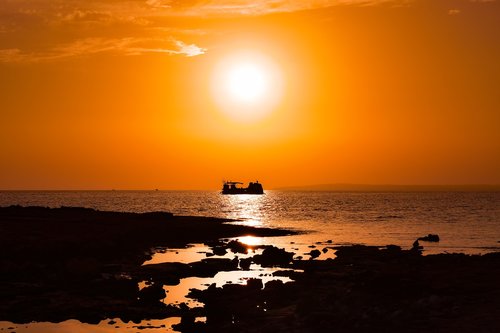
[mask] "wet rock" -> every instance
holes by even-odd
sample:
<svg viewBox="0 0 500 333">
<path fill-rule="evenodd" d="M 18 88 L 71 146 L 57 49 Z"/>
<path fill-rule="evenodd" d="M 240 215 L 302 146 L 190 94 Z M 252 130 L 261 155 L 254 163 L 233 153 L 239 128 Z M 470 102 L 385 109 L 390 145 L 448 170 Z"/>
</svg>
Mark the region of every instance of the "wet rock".
<svg viewBox="0 0 500 333">
<path fill-rule="evenodd" d="M 342 246 L 336 247 L 336 261 L 348 262 L 363 261 L 367 259 L 365 258 L 371 257 L 378 254 L 380 251 L 377 247 L 373 246 L 353 245 L 351 246 Z"/>
<path fill-rule="evenodd" d="M 191 268 L 190 275 L 200 277 L 211 277 L 215 276 L 218 272 L 223 271 L 228 271 L 237 270 L 239 262 L 237 257 L 233 259 L 223 258 L 213 258 L 203 259 L 202 261 L 189 264 Z"/>
<path fill-rule="evenodd" d="M 429 234 L 426 236 L 418 238 L 418 240 L 429 242 L 439 242 L 440 240 L 439 235 L 435 234 Z"/>
<path fill-rule="evenodd" d="M 253 258 L 254 262 L 263 266 L 284 265 L 289 264 L 293 260 L 294 252 L 287 252 L 286 250 L 282 249 L 272 246 L 267 246 L 261 255 L 255 255 Z"/>
<path fill-rule="evenodd" d="M 259 290 L 263 289 L 263 284 L 261 279 L 252 278 L 247 280 L 247 284 L 246 284 L 249 289 L 255 289 Z"/>
<path fill-rule="evenodd" d="M 234 253 L 248 254 L 248 246 L 236 240 L 231 240 L 227 245 L 227 247 Z"/>
<path fill-rule="evenodd" d="M 163 285 L 154 283 L 150 286 L 148 286 L 139 291 L 139 295 L 138 296 L 140 301 L 144 303 L 153 303 L 153 304 L 165 298 L 166 296 L 165 290 L 163 289 Z"/>
<path fill-rule="evenodd" d="M 240 259 L 240 268 L 244 270 L 249 270 L 250 267 L 252 263 L 252 258 L 243 258 L 245 259 Z"/>
<path fill-rule="evenodd" d="M 391 251 L 392 251 L 396 252 L 401 251 L 401 247 L 396 245 L 387 245 L 385 246 L 386 250 Z"/>
<path fill-rule="evenodd" d="M 217 246 L 212 249 L 214 255 L 221 256 L 225 256 L 223 255 L 227 254 L 227 249 L 225 247 L 221 246 Z"/>
<path fill-rule="evenodd" d="M 423 248 L 423 246 L 420 246 L 418 238 L 413 244 L 411 250 L 412 251 L 415 253 L 421 254 L 420 253 L 422 252 Z"/>
<path fill-rule="evenodd" d="M 181 322 L 178 324 L 172 325 L 172 328 L 177 331 L 185 333 L 194 333 L 205 332 L 205 329 L 206 323 L 196 322 L 196 318 L 194 314 L 190 312 L 188 312 L 181 317 Z"/>
<path fill-rule="evenodd" d="M 311 260 L 312 259 L 319 257 L 321 253 L 322 252 L 316 249 L 311 251 L 310 250 L 309 255 L 311 256 Z"/>
<path fill-rule="evenodd" d="M 133 273 L 134 277 L 140 280 L 147 280 L 151 279 L 159 283 L 167 285 L 175 285 L 179 284 L 181 278 L 188 277 L 191 273 L 191 269 L 190 265 L 182 263 L 160 263 L 158 264 L 152 264 L 141 266 L 138 270 Z"/>
</svg>

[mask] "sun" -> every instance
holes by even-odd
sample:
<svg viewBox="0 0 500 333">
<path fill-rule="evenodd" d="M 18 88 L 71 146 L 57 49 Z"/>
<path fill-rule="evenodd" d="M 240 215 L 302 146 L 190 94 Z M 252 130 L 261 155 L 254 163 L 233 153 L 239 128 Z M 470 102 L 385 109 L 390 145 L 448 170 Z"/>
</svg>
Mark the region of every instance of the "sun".
<svg viewBox="0 0 500 333">
<path fill-rule="evenodd" d="M 277 62 L 270 57 L 258 52 L 243 51 L 229 55 L 221 59 L 214 69 L 211 85 L 214 99 L 219 109 L 227 116 L 234 120 L 245 122 L 252 122 L 260 120 L 271 114 L 273 110 L 277 107 L 282 98 L 283 92 L 283 76 Z"/>
<path fill-rule="evenodd" d="M 261 99 L 265 97 L 266 92 L 270 89 L 269 84 L 270 80 L 263 68 L 253 63 L 240 63 L 242 64 L 237 64 L 232 68 L 228 68 L 224 84 L 231 98 L 232 98 L 243 103 L 258 103 Z"/>
</svg>

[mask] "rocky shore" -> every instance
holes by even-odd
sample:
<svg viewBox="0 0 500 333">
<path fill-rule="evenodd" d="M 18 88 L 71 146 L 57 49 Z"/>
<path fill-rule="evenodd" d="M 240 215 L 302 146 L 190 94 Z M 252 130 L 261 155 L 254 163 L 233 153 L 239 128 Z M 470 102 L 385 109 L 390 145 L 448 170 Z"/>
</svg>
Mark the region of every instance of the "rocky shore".
<svg viewBox="0 0 500 333">
<path fill-rule="evenodd" d="M 84 208 L 65 207 L 54 209 L 39 207 L 28 207 L 12 206 L 0 208 L 0 243 L 2 247 L 0 254 L 0 321 L 23 323 L 34 321 L 60 322 L 69 319 L 77 319 L 83 322 L 96 323 L 107 318 L 118 318 L 137 322 L 145 318 L 162 318 L 183 314 L 184 308 L 164 305 L 157 300 L 153 303 L 150 297 L 141 297 L 138 286 L 140 276 L 131 275 L 151 256 L 152 249 L 159 246 L 175 248 L 183 247 L 190 243 L 214 241 L 220 238 L 246 235 L 263 236 L 290 235 L 291 231 L 249 227 L 225 223 L 229 221 L 214 218 L 174 216 L 170 213 L 158 212 L 138 214 L 134 213 L 105 212 Z M 198 271 L 210 272 L 213 276 L 217 271 L 211 261 Z"/>
<path fill-rule="evenodd" d="M 83 322 L 96 323 L 107 318 L 116 318 L 137 323 L 144 319 L 158 319 L 175 316 L 183 319 L 174 329 L 183 332 L 471 332 L 500 332 L 500 253 L 492 253 L 480 256 L 470 256 L 461 254 L 421 255 L 420 245 L 406 251 L 394 245 L 382 247 L 357 246 L 339 247 L 330 241 L 324 243 L 326 251 L 336 251 L 336 259 L 312 260 L 316 253 L 310 252 L 311 259 L 298 260 L 294 253 L 269 245 L 252 247 L 259 251 L 243 259 L 235 256 L 247 252 L 250 246 L 234 241 L 223 241 L 219 239 L 246 235 L 275 236 L 291 234 L 291 231 L 253 228 L 225 223 L 217 219 L 173 216 L 167 213 L 151 213 L 141 214 L 102 212 L 80 208 L 66 208 L 14 207 L 0 208 L 0 240 L 3 248 L 0 254 L 0 320 L 21 323 L 36 321 L 59 322 L 68 319 L 77 319 Z M 294 282 L 271 281 L 264 285 L 261 279 L 249 279 L 246 285 L 228 284 L 218 288 L 215 284 L 204 290 L 192 289 L 189 296 L 203 303 L 204 307 L 190 308 L 183 304 L 174 306 L 160 302 L 165 296 L 164 285 L 176 285 L 184 277 L 210 277 L 221 271 L 248 269 L 253 264 L 279 269 L 274 275 L 290 277 Z M 212 248 L 206 259 L 192 263 L 168 263 L 141 265 L 150 255 L 153 247 L 181 247 L 194 242 L 204 242 Z M 234 253 L 233 258 L 215 258 L 224 253 Z M 139 281 L 146 281 L 146 287 L 139 289 Z M 206 317 L 206 322 L 195 321 L 199 317 Z"/>
</svg>

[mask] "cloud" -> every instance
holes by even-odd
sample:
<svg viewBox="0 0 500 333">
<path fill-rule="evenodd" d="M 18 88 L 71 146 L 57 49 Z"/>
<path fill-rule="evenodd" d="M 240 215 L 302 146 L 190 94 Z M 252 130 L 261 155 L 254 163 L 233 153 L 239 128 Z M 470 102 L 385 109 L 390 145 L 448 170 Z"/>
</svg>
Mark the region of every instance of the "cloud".
<svg viewBox="0 0 500 333">
<path fill-rule="evenodd" d="M 208 15 L 262 15 L 283 12 L 291 12 L 304 10 L 326 8 L 341 5 L 371 5 L 392 2 L 407 2 L 407 0 L 311 0 L 307 1 L 301 0 L 221 0 L 206 0 L 204 1 L 175 1 L 168 1 L 168 7 L 173 15 L 197 16 Z M 156 0 L 148 0 L 148 2 L 158 2 L 163 3 L 166 1 Z"/>
<path fill-rule="evenodd" d="M 207 50 L 194 44 L 187 44 L 181 41 L 169 39 L 163 41 L 154 39 L 128 38 L 111 39 L 95 38 L 85 38 L 74 42 L 53 47 L 45 51 L 29 52 L 17 48 L 7 49 L 0 49 L 0 62 L 9 63 L 32 63 L 47 62 L 106 53 L 110 54 L 132 56 L 155 53 L 174 55 L 182 55 L 188 57 L 192 57 L 205 54 Z M 162 42 L 170 47 L 147 47 L 142 45 L 149 44 L 162 44 Z"/>
<path fill-rule="evenodd" d="M 191 57 L 205 54 L 207 50 L 196 44 L 183 42 L 187 39 L 199 40 L 206 33 L 200 25 L 189 26 L 191 20 L 182 20 L 183 17 L 227 17 L 252 16 L 328 8 L 336 6 L 366 6 L 386 4 L 402 5 L 422 0 L 0 0 L 0 62 L 48 61 L 107 52 L 127 55 L 136 54 L 158 53 Z M 494 2 L 494 0 L 449 0 L 448 15 L 456 15 L 461 12 L 455 8 L 455 2 L 465 4 Z"/>
<path fill-rule="evenodd" d="M 0 49 L 0 63 L 5 62 L 18 62 L 24 60 L 24 56 L 21 51 L 21 50 L 16 48 L 13 48 L 9 49 Z"/>
<path fill-rule="evenodd" d="M 176 54 L 183 54 L 189 57 L 205 54 L 206 50 L 197 46 L 194 44 L 185 44 L 184 42 L 180 41 L 176 41 L 176 43 L 175 43 L 178 48 L 178 50 Z"/>
<path fill-rule="evenodd" d="M 146 4 L 153 7 L 160 8 L 171 8 L 171 2 L 173 1 L 165 0 L 146 0 Z"/>
<path fill-rule="evenodd" d="M 198 46 L 194 44 L 187 44 L 181 41 L 176 40 L 172 42 L 174 42 L 175 48 L 142 48 L 144 47 L 128 48 L 128 55 L 139 55 L 149 53 L 163 53 L 173 55 L 183 55 L 187 57 L 192 57 L 202 55 L 206 53 L 207 49 Z"/>
</svg>

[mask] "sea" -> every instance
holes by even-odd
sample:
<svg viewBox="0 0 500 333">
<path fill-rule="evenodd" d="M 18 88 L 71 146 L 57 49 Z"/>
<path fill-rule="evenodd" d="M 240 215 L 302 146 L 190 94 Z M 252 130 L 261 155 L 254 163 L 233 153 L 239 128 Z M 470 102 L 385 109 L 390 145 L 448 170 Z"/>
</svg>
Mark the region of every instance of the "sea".
<svg viewBox="0 0 500 333">
<path fill-rule="evenodd" d="M 253 243 L 270 243 L 288 247 L 306 247 L 317 242 L 331 241 L 333 245 L 360 244 L 382 246 L 391 244 L 409 248 L 417 238 L 430 234 L 439 234 L 440 243 L 420 242 L 424 247 L 424 254 L 447 253 L 455 252 L 474 254 L 500 250 L 500 192 L 322 192 L 300 191 L 265 191 L 265 195 L 221 195 L 219 191 L 0 191 L 0 206 L 12 205 L 57 207 L 64 206 L 86 207 L 108 211 L 140 212 L 165 211 L 187 216 L 208 216 L 234 219 L 236 223 L 258 227 L 285 228 L 299 231 L 300 235 L 267 239 L 253 239 Z"/>
<path fill-rule="evenodd" d="M 447 253 L 481 254 L 500 250 L 500 192 L 344 192 L 266 191 L 264 195 L 221 195 L 219 191 L 0 191 L 0 206 L 14 205 L 56 207 L 67 206 L 92 208 L 104 211 L 142 212 L 165 211 L 184 216 L 209 216 L 230 219 L 235 223 L 258 227 L 283 228 L 298 231 L 297 235 L 280 237 L 260 238 L 248 235 L 239 240 L 250 245 L 270 244 L 284 248 L 306 259 L 313 248 L 322 250 L 319 259 L 335 258 L 335 246 L 357 244 L 384 246 L 390 244 L 409 249 L 417 238 L 430 234 L 438 234 L 441 241 L 434 243 L 420 241 L 424 255 Z M 70 319 L 59 323 L 35 322 L 28 324 L 19 324 L 7 321 L 0 321 L 0 331 L 22 333 L 64 333 L 68 332 L 91 333 L 133 333 L 143 330 L 150 333 L 163 332 L 174 332 L 172 325 L 179 323 L 181 319 L 176 317 L 156 320 L 144 320 L 139 323 L 124 322 L 118 318 L 108 318 L 97 324 L 89 324 Z M 172 304 L 184 303 L 191 307 L 201 306 L 186 296 L 191 288 L 203 289 L 215 282 L 219 287 L 227 283 L 245 284 L 249 278 L 260 278 L 264 283 L 272 279 L 289 279 L 273 276 L 273 269 L 252 264 L 251 269 L 217 273 L 213 278 L 189 277 L 181 280 L 177 286 L 163 286 L 168 295 L 162 302 Z M 204 259 L 210 250 L 205 244 L 193 244 L 189 247 L 181 249 L 160 249 L 145 264 L 168 262 L 191 262 Z M 138 288 L 144 288 L 144 282 L 140 282 Z M 199 321 L 207 320 L 200 316 Z M 229 252 L 226 257 L 232 258 Z"/>
</svg>

